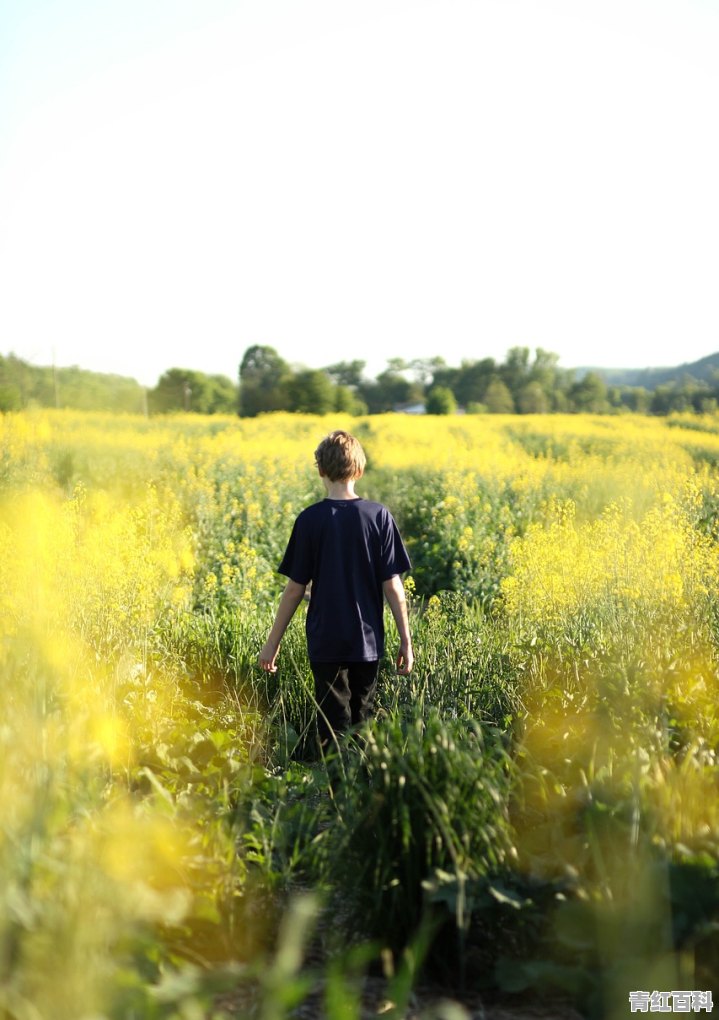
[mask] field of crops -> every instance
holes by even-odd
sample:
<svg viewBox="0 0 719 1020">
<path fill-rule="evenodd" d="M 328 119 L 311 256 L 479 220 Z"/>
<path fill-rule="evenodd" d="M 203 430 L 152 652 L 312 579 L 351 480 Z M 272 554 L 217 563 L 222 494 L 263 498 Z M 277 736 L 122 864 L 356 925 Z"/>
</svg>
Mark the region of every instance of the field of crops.
<svg viewBox="0 0 719 1020">
<path fill-rule="evenodd" d="M 557 416 L 369 417 L 271 415 L 252 420 L 191 416 L 152 419 L 63 412 L 29 412 L 0 418 L 0 1016 L 22 1020 L 161 1020 L 251 1016 L 279 1020 L 313 994 L 330 1020 L 357 1017 L 357 981 L 368 969 L 385 974 L 394 1016 L 402 1016 L 418 968 L 450 997 L 523 1002 L 566 1001 L 590 1017 L 625 1017 L 632 989 L 715 989 L 719 973 L 719 545 L 719 419 Z M 408 584 L 417 663 L 409 679 L 393 675 L 394 637 L 381 672 L 377 719 L 326 768 L 314 753 L 312 687 L 300 609 L 282 645 L 277 675 L 266 675 L 255 665 L 284 581 L 275 572 L 296 512 L 324 494 L 312 464 L 317 440 L 339 426 L 361 438 L 369 465 L 357 491 L 390 506 L 414 561 Z M 461 1008 L 444 1004 L 433 1015 L 462 1018 Z"/>
</svg>

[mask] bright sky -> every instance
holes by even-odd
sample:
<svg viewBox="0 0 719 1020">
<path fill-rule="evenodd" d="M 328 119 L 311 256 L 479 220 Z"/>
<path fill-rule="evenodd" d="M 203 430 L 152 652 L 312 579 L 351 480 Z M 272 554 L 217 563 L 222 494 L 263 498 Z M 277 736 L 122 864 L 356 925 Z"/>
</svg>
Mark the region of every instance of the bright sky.
<svg viewBox="0 0 719 1020">
<path fill-rule="evenodd" d="M 256 343 L 273 345 L 287 361 L 314 366 L 363 357 L 374 375 L 389 357 L 502 358 L 510 345 L 542 346 L 559 354 L 564 367 L 672 365 L 719 351 L 719 0 L 105 0 L 3 0 L 0 11 L 0 349 L 41 364 L 75 365 L 134 376 L 150 386 L 172 365 L 235 376 L 244 349 Z"/>
</svg>

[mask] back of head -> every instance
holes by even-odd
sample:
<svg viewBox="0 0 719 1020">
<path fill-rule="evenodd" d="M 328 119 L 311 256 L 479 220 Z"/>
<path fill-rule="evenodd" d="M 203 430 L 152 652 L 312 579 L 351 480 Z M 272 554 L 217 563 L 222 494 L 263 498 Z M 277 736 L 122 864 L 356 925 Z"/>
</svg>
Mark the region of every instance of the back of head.
<svg viewBox="0 0 719 1020">
<path fill-rule="evenodd" d="M 342 430 L 336 430 L 323 439 L 315 451 L 315 461 L 322 474 L 332 481 L 345 481 L 359 478 L 363 474 L 366 463 L 366 458 L 360 442 L 349 433 Z"/>
</svg>

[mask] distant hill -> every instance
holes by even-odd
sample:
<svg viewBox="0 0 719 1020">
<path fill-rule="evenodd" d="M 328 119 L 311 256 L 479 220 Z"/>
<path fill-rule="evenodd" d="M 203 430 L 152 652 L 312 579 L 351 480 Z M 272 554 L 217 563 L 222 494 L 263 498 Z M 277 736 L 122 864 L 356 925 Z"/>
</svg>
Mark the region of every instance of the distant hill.
<svg viewBox="0 0 719 1020">
<path fill-rule="evenodd" d="M 33 406 L 139 413 L 143 412 L 146 406 L 145 389 L 134 379 L 117 375 L 92 372 L 78 367 L 59 368 L 32 365 L 10 353 L 7 357 L 0 355 L 0 411 L 15 410 Z"/>
<path fill-rule="evenodd" d="M 689 378 L 697 382 L 716 383 L 719 376 L 719 351 L 694 362 L 681 364 L 677 366 L 635 369 L 592 368 L 584 367 L 574 370 L 580 379 L 590 372 L 596 373 L 610 385 L 640 386 L 652 391 L 660 385 L 685 382 Z"/>
<path fill-rule="evenodd" d="M 220 375 L 209 375 L 193 370 L 174 368 L 166 370 L 153 389 L 147 389 L 133 378 L 112 374 L 94 372 L 76 367 L 35 366 L 11 354 L 0 357 L 0 412 L 21 410 L 30 407 L 44 407 L 79 410 L 136 413 L 155 413 L 189 411 L 210 414 L 217 413 L 232 414 L 237 412 L 237 384 L 227 377 Z"/>
</svg>

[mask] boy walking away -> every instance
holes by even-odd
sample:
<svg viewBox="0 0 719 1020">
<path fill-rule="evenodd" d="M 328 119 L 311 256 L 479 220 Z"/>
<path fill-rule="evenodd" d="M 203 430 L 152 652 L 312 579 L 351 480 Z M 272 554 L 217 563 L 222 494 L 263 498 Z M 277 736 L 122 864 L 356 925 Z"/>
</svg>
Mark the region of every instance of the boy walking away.
<svg viewBox="0 0 719 1020">
<path fill-rule="evenodd" d="M 306 622 L 308 649 L 318 707 L 318 730 L 322 749 L 326 749 L 334 736 L 367 719 L 372 712 L 380 659 L 384 651 L 383 597 L 387 599 L 399 633 L 400 645 L 396 661 L 398 674 L 408 675 L 414 662 L 403 583 L 400 574 L 412 566 L 394 519 L 386 507 L 356 495 L 354 485 L 364 472 L 366 457 L 358 440 L 345 431 L 335 431 L 319 443 L 314 459 L 327 494 L 325 499 L 306 508 L 297 516 L 284 557 L 277 570 L 289 578 L 268 637 L 259 655 L 259 666 L 273 673 L 282 636 L 311 583 L 311 594 Z"/>
</svg>

